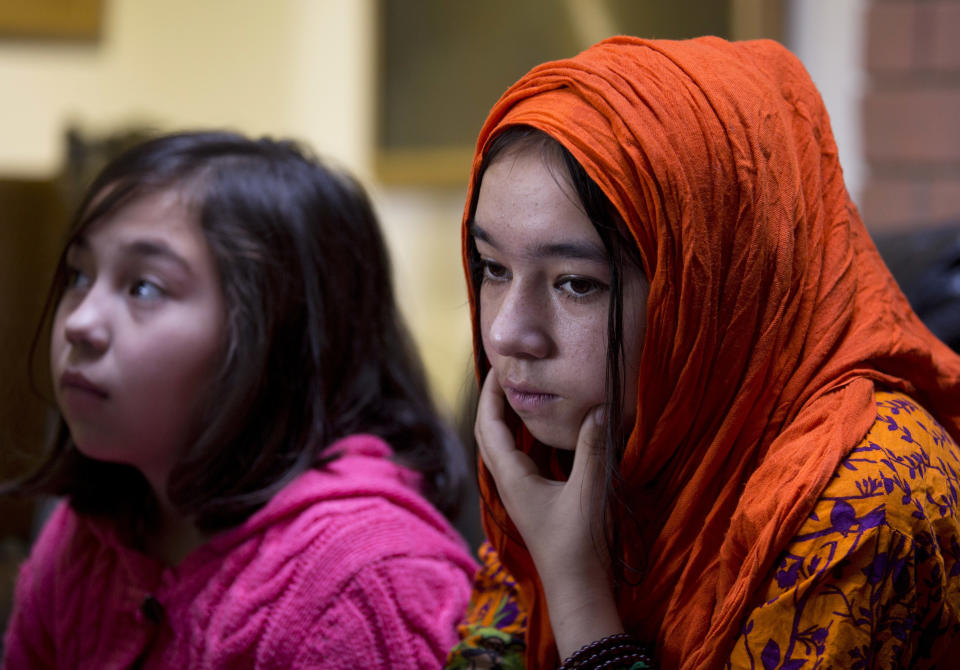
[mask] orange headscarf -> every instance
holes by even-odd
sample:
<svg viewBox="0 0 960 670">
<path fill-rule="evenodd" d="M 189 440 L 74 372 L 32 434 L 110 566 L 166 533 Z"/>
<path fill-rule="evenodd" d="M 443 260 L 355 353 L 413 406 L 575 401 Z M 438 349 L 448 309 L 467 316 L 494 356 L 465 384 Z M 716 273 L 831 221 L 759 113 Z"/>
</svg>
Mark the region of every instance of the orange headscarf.
<svg viewBox="0 0 960 670">
<path fill-rule="evenodd" d="M 490 140 L 509 126 L 526 125 L 541 129 L 566 147 L 613 203 L 637 242 L 650 289 L 640 372 L 637 417 L 621 466 L 630 507 L 641 511 L 646 528 L 621 523 L 627 564 L 645 566 L 640 584 L 621 588 L 618 605 L 627 629 L 655 642 L 663 668 L 721 668 L 779 553 L 798 530 L 842 459 L 862 438 L 875 419 L 874 385 L 901 390 L 918 400 L 960 440 L 960 359 L 931 335 L 914 314 L 879 257 L 845 189 L 828 118 L 819 95 L 800 62 L 782 47 L 770 41 L 732 43 L 716 38 L 656 42 L 618 36 L 597 44 L 574 58 L 539 65 L 509 89 L 495 105 L 479 135 L 464 224 L 477 187 L 478 170 Z M 484 528 L 506 567 L 518 581 L 522 604 L 529 612 L 527 667 L 548 667 L 558 661 L 541 586 L 528 553 L 502 507 L 489 474 L 483 470 Z M 479 328 L 475 287 L 471 286 L 474 332 Z M 482 350 L 477 352 L 478 372 L 488 369 Z M 469 236 L 463 227 L 465 259 Z"/>
</svg>

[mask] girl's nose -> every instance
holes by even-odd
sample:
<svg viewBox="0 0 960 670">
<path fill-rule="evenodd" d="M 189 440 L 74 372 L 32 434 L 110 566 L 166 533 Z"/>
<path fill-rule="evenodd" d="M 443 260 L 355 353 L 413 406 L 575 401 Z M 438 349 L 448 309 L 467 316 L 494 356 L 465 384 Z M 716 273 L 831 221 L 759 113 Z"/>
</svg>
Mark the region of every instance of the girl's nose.
<svg viewBox="0 0 960 670">
<path fill-rule="evenodd" d="M 103 299 L 91 289 L 74 305 L 61 305 L 61 308 L 69 310 L 64 319 L 63 326 L 65 339 L 74 347 L 90 353 L 101 353 L 109 347 L 110 339 L 110 330 Z"/>
<path fill-rule="evenodd" d="M 511 286 L 498 304 L 485 306 L 494 310 L 490 324 L 487 343 L 498 355 L 522 358 L 540 359 L 550 356 L 554 345 L 549 331 L 551 319 L 548 314 L 547 298 L 538 299 L 518 286 Z"/>
</svg>

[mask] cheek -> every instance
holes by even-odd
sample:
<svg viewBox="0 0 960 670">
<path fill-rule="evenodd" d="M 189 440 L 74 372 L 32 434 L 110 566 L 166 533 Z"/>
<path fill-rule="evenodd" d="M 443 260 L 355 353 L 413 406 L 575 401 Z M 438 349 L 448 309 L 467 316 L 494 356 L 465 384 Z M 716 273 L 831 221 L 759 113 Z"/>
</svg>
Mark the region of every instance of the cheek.
<svg viewBox="0 0 960 670">
<path fill-rule="evenodd" d="M 558 338 L 562 343 L 568 357 L 577 361 L 585 375 L 588 371 L 591 378 L 605 375 L 607 343 L 606 311 L 596 310 L 593 314 L 571 318 L 560 319 L 560 326 L 558 330 Z"/>
<path fill-rule="evenodd" d="M 117 353 L 124 358 L 133 375 L 126 376 L 140 386 L 153 386 L 159 392 L 197 394 L 208 379 L 215 374 L 222 353 L 221 339 L 216 331 L 202 327 L 190 331 L 179 327 L 156 332 L 151 337 L 140 340 L 135 347 Z"/>
<path fill-rule="evenodd" d="M 65 313 L 61 306 L 58 306 L 54 314 L 49 339 L 48 355 L 51 374 L 56 388 L 56 380 L 61 362 L 63 352 L 66 346 L 66 339 L 64 325 Z"/>
<path fill-rule="evenodd" d="M 61 315 L 61 310 L 58 308 L 54 315 L 49 336 L 49 350 L 51 363 L 55 362 L 58 351 L 62 348 L 65 341 L 65 337 L 63 333 L 63 321 Z"/>
<path fill-rule="evenodd" d="M 562 365 L 564 380 L 572 398 L 576 399 L 576 406 L 585 411 L 591 407 L 607 402 L 606 388 L 607 356 L 606 316 L 605 312 L 588 319 L 578 319 L 568 320 L 558 332 L 562 353 L 558 362 Z M 576 421 L 582 420 L 582 415 Z"/>
<path fill-rule="evenodd" d="M 481 290 L 477 301 L 478 307 L 478 326 L 480 330 L 481 340 L 485 353 L 489 358 L 494 352 L 490 345 L 490 334 L 492 325 L 496 312 L 496 308 L 490 299 L 488 291 Z"/>
<path fill-rule="evenodd" d="M 210 405 L 212 387 L 218 370 L 219 356 L 209 348 L 202 350 L 196 348 L 197 342 L 181 342 L 181 347 L 172 342 L 166 347 L 158 345 L 153 351 L 141 351 L 136 359 L 133 352 L 125 352 L 129 374 L 125 374 L 123 408 L 131 421 L 129 430 L 149 435 L 161 440 L 163 444 L 185 445 L 192 442 L 201 429 Z"/>
<path fill-rule="evenodd" d="M 595 341 L 592 348 L 579 358 L 583 362 L 579 378 L 583 380 L 584 389 L 589 395 L 589 402 L 594 405 L 608 402 L 606 390 L 607 362 L 606 352 L 607 344 L 605 339 Z M 590 371 L 589 375 L 586 374 L 586 369 Z"/>
</svg>

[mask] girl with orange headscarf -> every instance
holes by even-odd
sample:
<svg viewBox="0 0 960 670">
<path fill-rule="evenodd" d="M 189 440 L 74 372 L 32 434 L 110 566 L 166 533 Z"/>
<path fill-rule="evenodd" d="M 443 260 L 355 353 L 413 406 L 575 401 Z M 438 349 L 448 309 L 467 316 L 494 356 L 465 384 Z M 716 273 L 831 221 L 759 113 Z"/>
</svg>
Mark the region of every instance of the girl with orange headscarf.
<svg viewBox="0 0 960 670">
<path fill-rule="evenodd" d="M 463 249 L 473 312 L 477 372 L 482 385 L 477 422 L 485 543 L 470 612 L 447 667 L 554 667 L 565 657 L 564 667 L 773 668 L 934 666 L 960 634 L 960 359 L 923 327 L 880 259 L 845 188 L 827 115 L 817 91 L 798 60 L 770 41 L 731 43 L 713 37 L 672 43 L 621 37 L 604 41 L 573 58 L 539 65 L 508 90 L 494 107 L 479 135 L 464 220 Z"/>
</svg>

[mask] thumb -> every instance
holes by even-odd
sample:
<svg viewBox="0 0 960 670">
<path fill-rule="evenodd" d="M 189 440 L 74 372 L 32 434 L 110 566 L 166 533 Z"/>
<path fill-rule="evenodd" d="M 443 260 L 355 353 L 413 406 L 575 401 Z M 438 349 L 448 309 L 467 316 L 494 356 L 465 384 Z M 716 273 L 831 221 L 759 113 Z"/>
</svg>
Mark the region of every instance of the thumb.
<svg viewBox="0 0 960 670">
<path fill-rule="evenodd" d="M 495 373 L 491 368 L 481 389 L 474 430 L 474 434 L 482 460 L 495 482 L 502 497 L 511 488 L 516 480 L 538 472 L 536 466 L 530 458 L 516 447 L 514 436 L 506 424 L 503 417 L 505 400 Z"/>
</svg>

